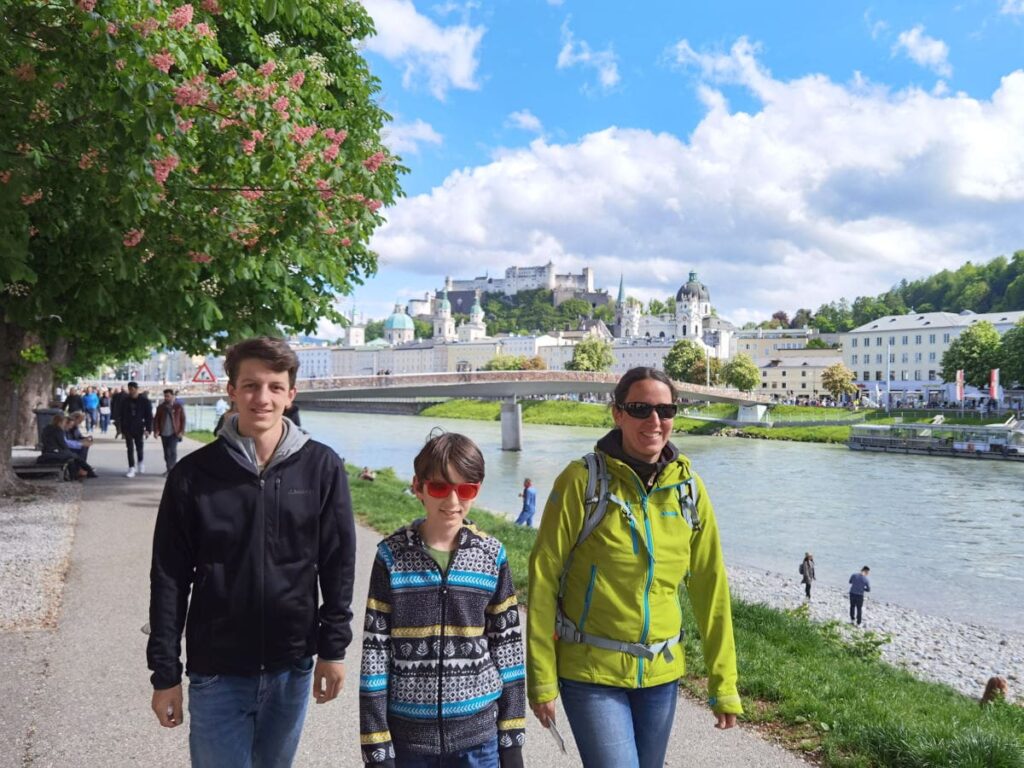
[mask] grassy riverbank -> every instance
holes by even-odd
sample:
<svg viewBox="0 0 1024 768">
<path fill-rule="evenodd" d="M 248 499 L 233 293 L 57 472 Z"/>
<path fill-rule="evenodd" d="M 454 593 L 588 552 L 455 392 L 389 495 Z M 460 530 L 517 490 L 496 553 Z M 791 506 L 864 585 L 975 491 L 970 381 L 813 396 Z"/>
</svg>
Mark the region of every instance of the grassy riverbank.
<svg viewBox="0 0 1024 768">
<path fill-rule="evenodd" d="M 697 435 L 721 435 L 759 439 L 844 444 L 849 440 L 851 423 L 893 424 L 899 419 L 905 422 L 928 422 L 936 415 L 934 411 L 923 410 L 886 412 L 879 410 L 848 411 L 844 409 L 780 405 L 772 407 L 773 426 L 731 426 L 719 420 L 736 420 L 738 406 L 723 403 L 712 403 L 696 408 L 684 409 L 674 422 L 674 432 Z M 610 411 L 606 405 L 560 400 L 521 401 L 524 423 L 609 428 L 613 425 Z M 500 421 L 500 403 L 493 401 L 467 400 L 453 400 L 426 408 L 420 415 L 429 417 Z M 991 424 L 1004 422 L 1005 416 L 981 416 L 969 414 L 945 414 L 945 422 L 949 424 Z M 808 425 L 804 422 L 830 421 L 839 423 Z M 689 419 L 686 414 L 703 417 Z"/>
<path fill-rule="evenodd" d="M 748 712 L 744 717 L 795 750 L 809 755 L 824 765 L 851 768 L 886 766 L 914 768 L 1024 768 L 1024 709 L 1002 704 L 984 709 L 945 686 L 922 682 L 876 659 L 877 638 L 870 633 L 858 633 L 850 644 L 836 625 L 815 625 L 798 613 L 786 614 L 760 606 L 734 602 L 734 619 L 739 658 L 741 692 Z M 405 492 L 408 483 L 388 468 L 379 470 L 375 482 L 359 481 L 356 468 L 349 468 L 353 503 L 358 518 L 385 535 L 423 513 L 417 499 Z M 514 580 L 525 603 L 529 554 L 536 532 L 484 511 L 474 510 L 470 516 L 482 529 L 504 541 Z M 704 697 L 704 668 L 693 619 L 686 610 L 688 675 L 684 683 L 698 698 Z"/>
</svg>

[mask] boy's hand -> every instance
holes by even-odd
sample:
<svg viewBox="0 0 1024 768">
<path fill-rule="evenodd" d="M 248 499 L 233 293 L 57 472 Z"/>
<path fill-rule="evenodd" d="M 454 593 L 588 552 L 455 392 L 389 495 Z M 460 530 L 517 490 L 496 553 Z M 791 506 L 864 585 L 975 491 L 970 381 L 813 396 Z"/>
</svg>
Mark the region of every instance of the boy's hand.
<svg viewBox="0 0 1024 768">
<path fill-rule="evenodd" d="M 736 723 L 736 715 L 728 713 L 717 713 L 716 716 L 717 721 L 714 727 L 723 730 L 735 727 Z"/>
<path fill-rule="evenodd" d="M 535 716 L 543 727 L 549 727 L 549 723 L 555 721 L 556 708 L 554 700 L 539 704 L 530 704 L 531 708 Z"/>
<path fill-rule="evenodd" d="M 318 659 L 314 668 L 313 681 L 313 696 L 318 704 L 326 703 L 336 698 L 343 688 L 345 674 L 344 661 L 326 661 Z"/>
<path fill-rule="evenodd" d="M 181 684 L 168 689 L 154 690 L 152 698 L 152 708 L 160 723 L 163 727 L 172 728 L 180 725 L 183 721 L 183 696 Z"/>
</svg>

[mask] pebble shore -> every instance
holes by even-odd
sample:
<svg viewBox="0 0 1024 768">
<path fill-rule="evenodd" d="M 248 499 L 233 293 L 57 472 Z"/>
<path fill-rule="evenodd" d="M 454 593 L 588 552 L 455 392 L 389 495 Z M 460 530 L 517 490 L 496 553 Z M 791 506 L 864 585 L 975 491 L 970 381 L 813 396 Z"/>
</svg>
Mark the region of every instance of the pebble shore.
<svg viewBox="0 0 1024 768">
<path fill-rule="evenodd" d="M 895 666 L 901 667 L 920 679 L 946 684 L 966 695 L 979 699 L 990 676 L 1001 675 L 1009 681 L 1011 698 L 1024 701 L 1024 634 L 919 613 L 905 607 L 867 597 L 863 611 L 864 620 L 860 629 L 849 625 L 849 600 L 847 591 L 814 583 L 810 605 L 811 619 L 822 622 L 835 619 L 844 623 L 848 631 L 871 631 L 881 636 L 890 635 L 893 641 L 882 647 L 882 659 Z M 729 574 L 731 592 L 738 599 L 751 603 L 760 603 L 776 609 L 793 609 L 805 602 L 803 586 L 798 577 L 789 577 L 769 571 L 730 567 Z"/>
<path fill-rule="evenodd" d="M 56 626 L 82 492 L 81 485 L 76 483 L 47 484 L 46 493 L 26 500 L 0 500 L 0 631 L 47 629 Z"/>
</svg>

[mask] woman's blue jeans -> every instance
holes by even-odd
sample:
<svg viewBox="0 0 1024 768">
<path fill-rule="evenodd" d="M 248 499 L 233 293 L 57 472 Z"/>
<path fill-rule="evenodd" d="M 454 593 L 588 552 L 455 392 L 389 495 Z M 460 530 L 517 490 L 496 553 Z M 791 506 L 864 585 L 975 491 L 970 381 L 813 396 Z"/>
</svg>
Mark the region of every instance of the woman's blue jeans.
<svg viewBox="0 0 1024 768">
<path fill-rule="evenodd" d="M 650 688 L 629 689 L 561 679 L 560 684 L 562 702 L 571 726 L 584 768 L 663 768 L 678 695 L 678 682 L 673 682 Z"/>
<path fill-rule="evenodd" d="M 210 675 L 189 674 L 188 703 L 190 719 L 189 745 L 192 768 L 287 768 L 291 765 L 298 746 L 309 700 L 312 695 L 313 658 L 303 658 L 286 669 L 246 676 Z"/>
</svg>

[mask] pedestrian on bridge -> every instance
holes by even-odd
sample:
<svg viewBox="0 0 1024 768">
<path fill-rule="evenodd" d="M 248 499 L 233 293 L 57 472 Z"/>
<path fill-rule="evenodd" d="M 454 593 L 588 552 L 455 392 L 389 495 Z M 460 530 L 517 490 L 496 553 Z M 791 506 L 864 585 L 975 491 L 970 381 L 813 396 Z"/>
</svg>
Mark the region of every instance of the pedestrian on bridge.
<svg viewBox="0 0 1024 768">
<path fill-rule="evenodd" d="M 693 473 L 689 460 L 669 441 L 677 408 L 677 393 L 670 379 L 660 370 L 641 366 L 625 373 L 615 388 L 612 412 L 616 428 L 599 440 L 593 453 L 571 463 L 556 479 L 544 510 L 529 566 L 528 697 L 534 714 L 545 728 L 555 722 L 555 699 L 561 696 L 585 768 L 659 768 L 663 767 L 684 665 L 678 587 L 686 585 L 700 632 L 708 674 L 709 702 L 720 730 L 733 727 L 742 709 L 737 689 L 736 658 L 728 584 L 715 515 L 702 481 Z"/>
</svg>

